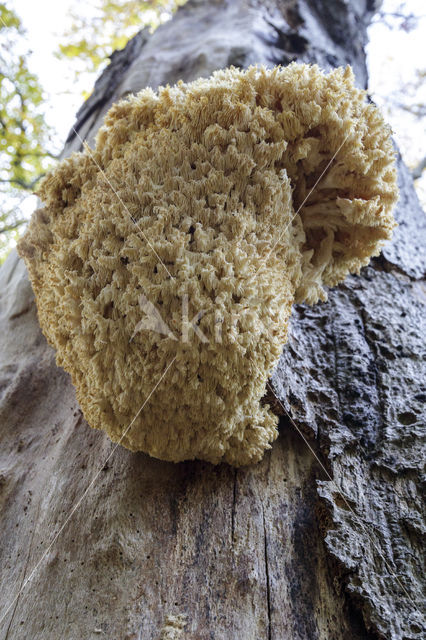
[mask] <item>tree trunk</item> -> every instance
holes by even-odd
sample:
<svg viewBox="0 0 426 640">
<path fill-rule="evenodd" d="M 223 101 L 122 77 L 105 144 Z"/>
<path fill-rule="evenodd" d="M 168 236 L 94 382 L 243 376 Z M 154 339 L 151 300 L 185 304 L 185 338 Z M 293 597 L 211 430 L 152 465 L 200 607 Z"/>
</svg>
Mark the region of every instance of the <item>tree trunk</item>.
<svg viewBox="0 0 426 640">
<path fill-rule="evenodd" d="M 419 558 L 422 531 L 421 477 L 422 413 L 426 397 L 424 361 L 425 285 L 425 218 L 416 198 L 410 174 L 399 159 L 400 200 L 396 213 L 400 226 L 379 259 L 330 293 L 329 302 L 294 309 L 289 340 L 271 382 L 281 414 L 280 437 L 259 465 L 238 469 L 199 462 L 167 463 L 114 446 L 103 433 L 90 429 L 82 417 L 69 376 L 55 366 L 54 354 L 39 330 L 33 295 L 23 263 L 13 251 L 0 272 L 0 406 L 1 638 L 42 640 L 107 638 L 121 640 L 187 639 L 202 640 L 364 639 L 368 638 L 419 639 L 423 636 L 421 605 L 422 569 Z M 64 155 L 80 148 L 79 136 L 91 142 L 110 104 L 129 92 L 208 75 L 215 69 L 229 65 L 286 64 L 293 60 L 318 63 L 322 68 L 352 64 L 360 87 L 367 84 L 364 48 L 367 27 L 375 8 L 374 0 L 192 0 L 152 35 L 142 30 L 122 51 L 116 52 L 81 110 L 65 146 Z"/>
</svg>

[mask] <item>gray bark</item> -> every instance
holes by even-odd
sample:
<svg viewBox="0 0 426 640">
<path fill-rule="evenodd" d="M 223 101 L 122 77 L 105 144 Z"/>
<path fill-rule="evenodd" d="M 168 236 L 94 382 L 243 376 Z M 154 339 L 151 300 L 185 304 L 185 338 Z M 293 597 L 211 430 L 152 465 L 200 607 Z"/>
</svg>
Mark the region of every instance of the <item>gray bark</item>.
<svg viewBox="0 0 426 640">
<path fill-rule="evenodd" d="M 424 436 L 425 374 L 425 218 L 416 198 L 409 172 L 399 159 L 400 199 L 396 214 L 400 224 L 393 241 L 371 265 L 330 293 L 329 301 L 312 307 L 297 306 L 292 317 L 290 338 L 271 382 L 281 414 L 280 436 L 261 464 L 241 469 L 198 462 L 171 464 L 115 447 L 102 432 L 91 430 L 82 418 L 69 377 L 55 365 L 54 354 L 39 330 L 33 295 L 23 263 L 13 252 L 0 271 L 0 530 L 0 638 L 37 640 L 106 638 L 132 640 L 170 638 L 229 640 L 381 638 L 414 639 L 422 638 L 420 542 L 425 529 L 421 501 L 422 445 Z M 192 0 L 153 35 L 141 31 L 111 62 L 97 82 L 91 98 L 81 107 L 63 155 L 81 147 L 78 135 L 91 141 L 111 103 L 130 92 L 209 74 L 218 67 L 256 63 L 318 62 L 323 68 L 351 63 L 361 87 L 367 83 L 364 49 L 367 26 L 376 6 L 370 0 L 271 0 L 267 2 L 243 0 Z"/>
</svg>

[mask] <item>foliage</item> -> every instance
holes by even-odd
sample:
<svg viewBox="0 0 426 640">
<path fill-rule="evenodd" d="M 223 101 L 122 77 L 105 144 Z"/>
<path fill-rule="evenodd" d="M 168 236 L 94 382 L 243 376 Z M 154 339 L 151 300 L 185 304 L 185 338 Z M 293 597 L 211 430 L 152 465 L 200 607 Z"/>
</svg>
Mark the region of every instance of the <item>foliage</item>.
<svg viewBox="0 0 426 640">
<path fill-rule="evenodd" d="M 18 210 L 25 195 L 32 192 L 50 164 L 52 155 L 46 149 L 49 143 L 51 131 L 45 121 L 43 108 L 44 100 L 43 92 L 36 75 L 30 71 L 27 65 L 28 53 L 24 43 L 25 33 L 17 15 L 3 3 L 0 3 L 0 189 L 0 257 L 20 226 L 26 222 L 26 217 Z"/>
<path fill-rule="evenodd" d="M 72 23 L 70 28 L 64 35 L 64 44 L 60 45 L 57 55 L 61 57 L 65 57 L 81 63 L 77 71 L 95 71 L 104 63 L 114 50 L 121 49 L 125 46 L 128 40 L 142 28 L 147 26 L 153 29 L 170 17 L 171 12 L 179 6 L 184 4 L 186 0 L 97 0 L 89 10 L 86 3 L 83 11 L 77 7 L 71 12 Z"/>
<path fill-rule="evenodd" d="M 44 114 L 45 97 L 37 76 L 28 68 L 29 52 L 25 44 L 25 32 L 17 15 L 6 3 L 0 2 L 0 217 L 0 264 L 8 249 L 18 237 L 19 228 L 28 220 L 22 203 L 33 191 L 55 157 L 47 148 L 52 148 L 52 129 L 47 125 Z M 131 37 L 146 25 L 152 29 L 170 17 L 171 12 L 187 0 L 98 0 L 90 6 L 82 0 L 78 0 L 70 16 L 71 25 L 56 56 L 73 62 L 77 74 L 83 71 L 96 72 L 114 50 L 123 48 Z"/>
</svg>

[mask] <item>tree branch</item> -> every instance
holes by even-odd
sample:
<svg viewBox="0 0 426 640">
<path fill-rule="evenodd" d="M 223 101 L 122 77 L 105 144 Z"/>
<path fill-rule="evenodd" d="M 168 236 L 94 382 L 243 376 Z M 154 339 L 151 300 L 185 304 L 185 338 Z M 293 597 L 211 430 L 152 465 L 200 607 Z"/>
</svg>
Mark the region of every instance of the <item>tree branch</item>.
<svg viewBox="0 0 426 640">
<path fill-rule="evenodd" d="M 4 227 L 0 228 L 0 235 L 7 232 L 12 231 L 16 229 L 29 220 L 23 219 L 21 219 L 12 224 L 8 225 Z"/>
<path fill-rule="evenodd" d="M 47 174 L 43 173 L 38 176 L 28 183 L 22 180 L 16 178 L 6 179 L 0 179 L 0 183 L 15 185 L 20 187 L 26 190 L 32 190 L 40 179 L 44 177 Z"/>
</svg>

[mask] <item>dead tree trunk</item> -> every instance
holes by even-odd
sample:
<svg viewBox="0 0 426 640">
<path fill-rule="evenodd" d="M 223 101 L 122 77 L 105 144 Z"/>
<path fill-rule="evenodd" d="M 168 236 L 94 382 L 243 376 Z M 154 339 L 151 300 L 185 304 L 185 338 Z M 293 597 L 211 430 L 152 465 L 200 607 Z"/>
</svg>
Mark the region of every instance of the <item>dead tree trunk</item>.
<svg viewBox="0 0 426 640">
<path fill-rule="evenodd" d="M 69 377 L 55 365 L 54 354 L 39 331 L 33 296 L 22 261 L 13 253 L 0 271 L 0 396 L 1 638 L 43 640 L 99 638 L 137 640 L 179 637 L 196 640 L 422 638 L 420 542 L 422 531 L 421 478 L 422 408 L 426 399 L 424 360 L 424 308 L 425 221 L 406 168 L 399 162 L 401 198 L 396 214 L 400 224 L 391 246 L 363 272 L 332 291 L 328 302 L 311 308 L 298 306 L 293 315 L 290 339 L 271 383 L 283 411 L 279 438 L 261 464 L 237 470 L 198 462 L 166 463 L 113 446 L 104 434 L 90 429 L 82 418 Z M 375 8 L 374 0 L 192 0 L 153 35 L 141 31 L 122 51 L 116 53 L 80 111 L 63 153 L 80 148 L 78 135 L 91 141 L 111 103 L 129 92 L 208 74 L 216 68 L 254 63 L 287 64 L 293 60 L 317 63 L 324 68 L 351 63 L 361 87 L 367 83 L 364 49 L 367 26 Z"/>
</svg>

